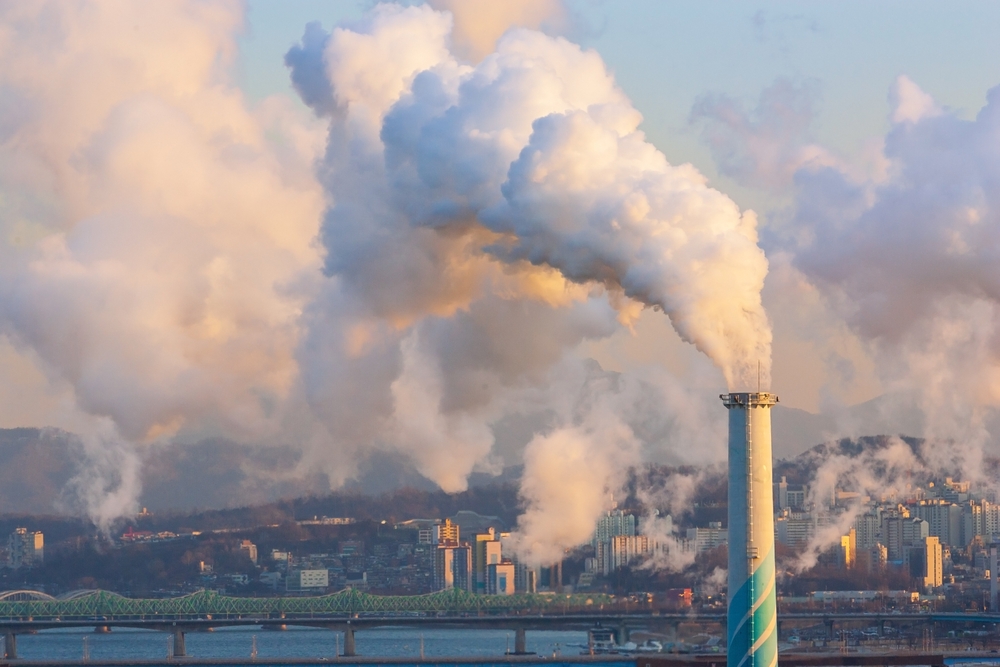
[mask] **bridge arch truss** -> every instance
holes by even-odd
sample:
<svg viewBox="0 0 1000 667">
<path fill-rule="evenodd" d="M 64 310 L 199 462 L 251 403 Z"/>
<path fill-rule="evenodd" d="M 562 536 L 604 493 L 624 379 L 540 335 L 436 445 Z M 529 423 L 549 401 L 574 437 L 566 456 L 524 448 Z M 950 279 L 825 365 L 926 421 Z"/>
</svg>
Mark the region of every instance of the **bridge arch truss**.
<svg viewBox="0 0 1000 667">
<path fill-rule="evenodd" d="M 479 595 L 456 589 L 415 596 L 378 596 L 351 589 L 346 589 L 326 596 L 257 598 L 227 596 L 206 590 L 179 597 L 160 599 L 129 598 L 104 590 L 76 591 L 60 600 L 39 592 L 17 591 L 18 595 L 0 599 L 0 619 L 64 619 L 189 619 L 238 617 L 281 618 L 287 617 L 434 614 L 508 614 L 532 611 L 545 612 L 587 611 L 593 612 L 614 604 L 614 597 L 601 594 L 547 594 Z"/>
</svg>

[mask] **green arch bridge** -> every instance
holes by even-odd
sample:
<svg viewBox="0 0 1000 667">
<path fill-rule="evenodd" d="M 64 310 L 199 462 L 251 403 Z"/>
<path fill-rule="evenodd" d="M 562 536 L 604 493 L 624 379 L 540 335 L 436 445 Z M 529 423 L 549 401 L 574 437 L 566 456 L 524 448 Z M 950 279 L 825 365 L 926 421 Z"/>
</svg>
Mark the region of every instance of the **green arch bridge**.
<svg viewBox="0 0 1000 667">
<path fill-rule="evenodd" d="M 594 613 L 618 608 L 621 602 L 607 594 L 539 594 L 483 595 L 456 589 L 415 596 L 385 596 L 368 594 L 354 589 L 346 589 L 329 595 L 309 597 L 238 597 L 222 595 L 208 590 L 173 598 L 131 598 L 103 590 L 78 591 L 61 599 L 32 591 L 18 591 L 14 594 L 0 595 L 0 620 L 153 620 L 158 619 L 173 620 L 246 616 L 262 618 L 286 618 L 317 616 L 394 615 L 459 615 L 587 612 Z"/>
</svg>

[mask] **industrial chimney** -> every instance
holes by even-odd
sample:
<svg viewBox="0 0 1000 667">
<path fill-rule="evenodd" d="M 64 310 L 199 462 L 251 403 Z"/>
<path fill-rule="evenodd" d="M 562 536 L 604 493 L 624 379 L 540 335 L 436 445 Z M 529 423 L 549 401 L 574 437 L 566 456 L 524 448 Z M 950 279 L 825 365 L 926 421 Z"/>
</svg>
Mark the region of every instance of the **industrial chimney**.
<svg viewBox="0 0 1000 667">
<path fill-rule="evenodd" d="M 771 418 L 770 408 L 779 401 L 773 393 L 725 393 L 720 396 L 729 412 L 729 487 L 728 532 L 729 554 L 727 629 L 728 633 L 728 667 L 774 667 L 778 664 L 772 483 Z"/>
</svg>

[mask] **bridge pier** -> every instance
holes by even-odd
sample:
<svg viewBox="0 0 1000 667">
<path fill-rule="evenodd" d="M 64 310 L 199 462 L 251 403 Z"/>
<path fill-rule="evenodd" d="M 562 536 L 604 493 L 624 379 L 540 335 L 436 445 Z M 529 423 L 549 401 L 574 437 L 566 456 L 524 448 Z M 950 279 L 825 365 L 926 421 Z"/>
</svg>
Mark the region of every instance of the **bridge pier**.
<svg viewBox="0 0 1000 667">
<path fill-rule="evenodd" d="M 619 625 L 617 633 L 616 641 L 618 645 L 623 645 L 629 641 L 629 631 L 626 623 L 623 620 Z"/>
<path fill-rule="evenodd" d="M 514 654 L 519 655 L 527 654 L 526 645 L 526 631 L 522 626 L 515 629 L 515 639 Z"/>
<path fill-rule="evenodd" d="M 3 657 L 7 659 L 17 659 L 16 636 L 13 632 L 7 631 L 4 636 L 4 652 Z"/>
<path fill-rule="evenodd" d="M 173 631 L 173 651 L 172 653 L 173 657 L 187 657 L 186 651 L 185 634 L 181 628 L 175 627 Z"/>
<path fill-rule="evenodd" d="M 355 637 L 354 628 L 349 624 L 345 627 L 344 634 L 344 650 L 342 656 L 345 657 L 355 657 L 356 655 Z"/>
<path fill-rule="evenodd" d="M 834 635 L 835 621 L 832 619 L 827 619 L 824 621 L 827 631 L 827 640 L 831 641 L 834 639 Z"/>
</svg>

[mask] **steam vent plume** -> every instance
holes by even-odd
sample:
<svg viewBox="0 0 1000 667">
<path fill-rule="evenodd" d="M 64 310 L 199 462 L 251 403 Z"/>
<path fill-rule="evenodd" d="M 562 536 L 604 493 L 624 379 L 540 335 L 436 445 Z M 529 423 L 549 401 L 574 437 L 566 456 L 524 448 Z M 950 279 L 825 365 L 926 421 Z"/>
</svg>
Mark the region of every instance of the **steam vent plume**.
<svg viewBox="0 0 1000 667">
<path fill-rule="evenodd" d="M 773 667 L 778 664 L 772 481 L 771 407 L 778 402 L 778 396 L 769 392 L 724 394 L 720 396 L 729 412 L 729 497 L 728 508 L 729 554 L 727 627 L 728 631 L 728 667 Z"/>
</svg>

